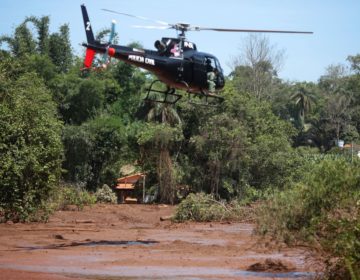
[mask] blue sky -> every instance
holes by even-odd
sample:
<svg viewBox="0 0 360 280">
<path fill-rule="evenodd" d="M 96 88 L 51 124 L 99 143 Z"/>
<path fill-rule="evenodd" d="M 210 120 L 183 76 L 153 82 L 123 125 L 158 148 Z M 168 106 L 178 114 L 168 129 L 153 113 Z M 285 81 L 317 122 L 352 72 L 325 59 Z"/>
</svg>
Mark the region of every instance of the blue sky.
<svg viewBox="0 0 360 280">
<path fill-rule="evenodd" d="M 0 17 L 0 34 L 12 34 L 15 26 L 22 22 L 26 16 L 32 15 L 37 16 L 49 15 L 51 20 L 51 32 L 56 31 L 61 24 L 66 23 L 70 25 L 72 45 L 75 51 L 80 55 L 82 51 L 80 44 L 86 40 L 80 10 L 80 4 L 85 3 L 87 7 L 94 30 L 110 26 L 112 18 L 117 21 L 117 29 L 120 39 L 120 44 L 127 44 L 134 41 L 138 41 L 146 48 L 153 49 L 153 42 L 162 37 L 176 36 L 175 31 L 171 30 L 149 30 L 132 28 L 131 25 L 139 25 L 154 24 L 130 18 L 103 12 L 101 8 L 111 9 L 123 12 L 161 20 L 171 23 L 183 22 L 201 26 L 232 28 L 301 30 L 313 31 L 315 35 L 292 35 L 276 34 L 266 35 L 272 45 L 285 50 L 285 58 L 283 67 L 279 74 L 282 79 L 293 81 L 317 81 L 319 77 L 325 73 L 326 67 L 332 64 L 345 63 L 348 55 L 354 55 L 360 52 L 360 36 L 359 32 L 360 22 L 360 0 L 354 0 L 317 0 L 196 0 L 99 0 L 30 0 L 1 0 Z M 197 44 L 198 50 L 214 54 L 218 57 L 226 73 L 230 71 L 229 65 L 234 57 L 241 53 L 242 43 L 247 34 L 237 33 L 224 33 L 204 31 L 187 33 L 188 40 Z"/>
</svg>

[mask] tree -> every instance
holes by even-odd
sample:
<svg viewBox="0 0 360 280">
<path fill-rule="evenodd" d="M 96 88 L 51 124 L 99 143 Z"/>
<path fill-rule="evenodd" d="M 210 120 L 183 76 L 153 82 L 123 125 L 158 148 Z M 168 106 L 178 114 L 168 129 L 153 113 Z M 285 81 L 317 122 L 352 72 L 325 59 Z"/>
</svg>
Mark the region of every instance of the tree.
<svg viewBox="0 0 360 280">
<path fill-rule="evenodd" d="M 301 129 L 305 128 L 304 127 L 305 121 L 305 113 L 309 112 L 315 102 L 315 97 L 313 92 L 305 85 L 307 84 L 299 84 L 295 87 L 295 91 L 296 92 L 291 95 L 291 100 L 293 100 L 298 109 L 298 124 Z"/>
<path fill-rule="evenodd" d="M 6 218 L 17 220 L 26 220 L 40 208 L 60 179 L 63 150 L 61 140 L 62 123 L 57 119 L 55 105 L 51 99 L 51 95 L 43 83 L 35 73 L 19 73 L 20 65 L 13 58 L 0 62 L 0 106 L 0 207 L 4 209 Z"/>
<path fill-rule="evenodd" d="M 94 117 L 103 109 L 105 97 L 104 94 L 104 84 L 100 81 L 96 79 L 89 80 L 82 80 L 78 86 L 77 85 L 77 90 L 74 95 L 70 96 L 70 102 L 69 107 L 65 115 L 68 122 L 74 124 L 80 124 Z"/>
<path fill-rule="evenodd" d="M 267 101 L 263 101 L 259 102 L 257 98 L 249 94 L 244 94 L 240 93 L 229 84 L 227 89 L 224 93 L 226 99 L 224 111 L 232 118 L 238 120 L 242 123 L 247 139 L 248 146 L 246 146 L 241 161 L 241 183 L 242 187 L 248 185 L 260 189 L 264 189 L 268 187 L 280 187 L 285 185 L 295 167 L 296 158 L 291 148 L 292 141 L 291 140 L 295 135 L 295 130 L 288 121 L 283 121 L 273 114 L 270 105 Z"/>
<path fill-rule="evenodd" d="M 322 90 L 327 94 L 333 94 L 338 92 L 345 88 L 346 80 L 345 76 L 346 77 L 348 73 L 347 69 L 345 68 L 347 67 L 342 64 L 339 64 L 335 65 L 331 65 L 327 67 L 325 75 L 321 76 L 319 81 L 319 85 Z"/>
<path fill-rule="evenodd" d="M 173 204 L 175 201 L 175 190 L 176 184 L 173 160 L 172 161 L 171 152 L 172 148 L 179 139 L 179 134 L 182 130 L 181 125 L 182 122 L 176 110 L 174 105 L 163 103 L 154 102 L 150 103 L 143 103 L 141 111 L 146 114 L 145 119 L 150 123 L 155 125 L 146 126 L 147 141 L 142 140 L 142 157 L 149 157 L 155 166 L 156 171 L 159 184 L 159 189 L 160 201 Z M 150 143 L 152 143 L 153 147 L 150 147 Z M 144 134 L 140 137 L 143 138 Z M 158 137 L 162 134 L 161 138 Z"/>
<path fill-rule="evenodd" d="M 179 126 L 172 127 L 168 124 L 162 123 L 147 123 L 139 133 L 138 136 L 138 143 L 140 146 L 141 156 L 140 160 L 143 166 L 143 169 L 149 171 L 156 172 L 159 185 L 159 189 L 160 201 L 164 203 L 169 203 L 173 204 L 175 200 L 176 189 L 175 188 L 176 184 L 174 174 L 174 165 L 171 156 L 171 152 L 180 142 L 183 138 L 182 131 Z"/>
<path fill-rule="evenodd" d="M 71 65 L 73 59 L 70 40 L 70 34 L 69 25 L 65 24 L 60 27 L 59 32 L 51 34 L 49 40 L 49 56 L 60 72 L 66 73 L 69 69 Z"/>
<path fill-rule="evenodd" d="M 37 30 L 38 35 L 37 40 L 37 50 L 40 55 L 43 55 L 48 56 L 49 54 L 49 21 L 50 21 L 48 16 L 44 16 L 40 18 L 39 18 L 32 16 L 31 17 L 27 17 L 24 22 L 24 24 L 30 22 L 34 24 Z"/>
<path fill-rule="evenodd" d="M 146 81 L 146 74 L 141 70 L 133 66 L 120 61 L 115 64 L 110 70 L 112 77 L 121 87 L 118 100 L 111 106 L 114 108 L 114 113 L 121 114 L 121 117 L 125 119 L 128 122 L 134 121 L 141 101 L 141 97 L 142 89 L 145 85 Z"/>
<path fill-rule="evenodd" d="M 341 132 L 343 132 L 346 125 L 350 120 L 350 114 L 349 107 L 351 102 L 351 98 L 349 98 L 344 95 L 338 94 L 332 96 L 328 99 L 327 104 L 326 116 L 331 128 L 335 133 L 336 140 L 339 141 Z"/>
<path fill-rule="evenodd" d="M 260 191 L 272 187 L 284 186 L 289 180 L 296 165 L 296 158 L 291 148 L 291 139 L 295 134 L 295 130 L 290 123 L 281 120 L 273 114 L 269 103 L 265 101 L 259 101 L 255 96 L 238 91 L 232 82 L 228 82 L 223 93 L 225 100 L 222 107 L 215 110 L 204 109 L 206 117 L 197 116 L 199 120 L 193 120 L 200 127 L 192 129 L 190 133 L 186 131 L 187 138 L 182 152 L 186 152 L 187 157 L 181 157 L 182 163 L 187 165 L 183 183 L 190 185 L 193 191 L 205 191 L 211 193 L 218 194 L 218 197 L 230 199 L 237 196 L 241 199 L 248 188 L 254 188 Z"/>
<path fill-rule="evenodd" d="M 157 163 L 157 170 L 159 182 L 160 196 L 161 201 L 166 202 L 173 204 L 175 200 L 175 190 L 176 184 L 174 175 L 173 164 L 171 157 L 170 149 L 174 142 L 169 140 L 170 141 L 160 141 L 155 139 L 155 144 L 158 148 L 159 153 Z M 163 125 L 158 127 L 158 134 L 168 135 L 167 138 L 172 139 L 181 129 L 181 120 L 176 110 L 173 105 L 164 103 L 160 103 L 154 102 L 147 115 L 147 120 L 151 122 L 157 122 Z M 176 126 L 176 130 L 168 128 L 172 127 Z"/>
<path fill-rule="evenodd" d="M 31 32 L 27 27 L 25 22 L 21 24 L 16 28 L 13 36 L 4 36 L 4 35 L 0 37 L 0 44 L 4 42 L 5 42 L 9 45 L 10 51 L 14 56 L 18 57 L 22 57 L 26 55 L 33 54 L 36 52 L 36 43 L 32 36 Z"/>
<path fill-rule="evenodd" d="M 149 157 L 155 166 L 159 184 L 160 201 L 174 204 L 175 198 L 175 190 L 176 184 L 172 158 L 171 157 L 171 149 L 174 143 L 178 141 L 180 131 L 182 132 L 181 124 L 182 122 L 177 112 L 176 108 L 173 104 L 169 104 L 156 102 L 144 103 L 140 110 L 145 118 L 149 123 L 159 124 L 161 125 L 154 125 L 146 126 L 146 134 L 151 137 L 146 138 L 148 141 L 142 141 L 142 157 Z M 159 139 L 154 133 L 162 135 L 164 139 Z M 154 147 L 149 147 L 151 142 Z"/>
<path fill-rule="evenodd" d="M 146 117 L 147 121 L 155 121 L 172 126 L 181 124 L 182 122 L 174 106 L 175 105 L 164 103 L 153 102 L 148 112 Z"/>
<path fill-rule="evenodd" d="M 355 73 L 359 74 L 360 72 L 360 54 L 358 54 L 354 56 L 348 56 L 347 60 L 351 63 L 351 69 L 356 72 Z"/>
<path fill-rule="evenodd" d="M 13 36 L 0 36 L 0 43 L 4 42 L 8 43 L 10 50 L 14 56 L 18 57 L 27 54 L 37 54 L 45 56 L 49 56 L 49 23 L 50 21 L 48 16 L 44 16 L 39 18 L 32 16 L 28 17 L 16 28 Z M 33 34 L 27 26 L 29 22 L 35 26 L 37 33 L 37 40 L 33 39 Z"/>
<path fill-rule="evenodd" d="M 40 18 L 32 16 L 26 18 L 23 23 L 16 27 L 14 34 L 11 36 L 0 36 L 0 45 L 4 42 L 8 44 L 11 54 L 17 57 L 31 56 L 35 55 L 42 56 L 40 60 L 45 61 L 48 56 L 56 67 L 58 72 L 67 72 L 71 65 L 73 58 L 70 41 L 69 28 L 67 24 L 60 26 L 59 32 L 51 34 L 49 32 L 49 16 L 44 16 Z M 31 31 L 27 26 L 27 23 L 31 23 L 35 26 L 37 33 L 37 39 L 35 39 Z"/>
<path fill-rule="evenodd" d="M 64 163 L 64 167 L 67 171 L 65 178 L 70 181 L 86 185 L 88 189 L 93 190 L 105 183 L 110 185 L 114 183 L 119 174 L 119 161 L 130 156 L 127 150 L 126 128 L 118 117 L 110 116 L 101 116 L 78 126 L 68 126 L 64 129 L 63 138 L 66 159 Z"/>
<path fill-rule="evenodd" d="M 34 71 L 42 78 L 47 86 L 49 86 L 50 85 L 52 80 L 56 77 L 57 73 L 57 71 L 56 67 L 52 62 L 49 57 L 44 55 L 34 54 L 35 55 L 28 56 L 28 58 L 27 59 L 23 61 L 23 65 L 22 67 L 26 68 L 29 72 Z"/>
<path fill-rule="evenodd" d="M 197 176 L 201 178 L 201 183 L 200 190 L 209 192 L 217 197 L 232 195 L 239 193 L 233 183 L 241 181 L 241 172 L 239 172 L 243 164 L 244 155 L 249 143 L 243 123 L 238 119 L 224 113 L 212 116 L 205 124 L 200 126 L 199 135 L 194 136 L 190 141 L 194 147 L 195 152 L 193 155 L 201 166 L 198 170 L 197 175 L 193 174 L 193 176 Z"/>
<path fill-rule="evenodd" d="M 348 139 L 357 137 L 352 128 L 352 122 L 356 126 L 356 120 L 352 120 L 352 116 L 355 117 L 357 113 L 352 108 L 356 103 L 356 90 L 353 90 L 357 87 L 356 78 L 351 77 L 347 68 L 343 64 L 331 65 L 327 68 L 326 74 L 321 77 L 319 83 L 319 87 L 323 94 L 325 100 L 320 119 L 315 125 L 319 125 L 320 131 L 327 134 L 328 142 L 325 147 L 330 148 L 334 139 L 337 141 L 346 134 Z"/>
<path fill-rule="evenodd" d="M 284 51 L 280 51 L 276 50 L 275 46 L 271 46 L 268 39 L 264 36 L 255 35 L 251 34 L 245 41 L 245 42 L 242 54 L 239 58 L 234 61 L 234 70 L 232 74 L 234 77 L 234 81 L 240 91 L 248 92 L 260 99 L 268 98 L 271 96 L 272 88 L 271 88 L 277 78 L 277 73 L 283 61 L 283 55 Z"/>
</svg>

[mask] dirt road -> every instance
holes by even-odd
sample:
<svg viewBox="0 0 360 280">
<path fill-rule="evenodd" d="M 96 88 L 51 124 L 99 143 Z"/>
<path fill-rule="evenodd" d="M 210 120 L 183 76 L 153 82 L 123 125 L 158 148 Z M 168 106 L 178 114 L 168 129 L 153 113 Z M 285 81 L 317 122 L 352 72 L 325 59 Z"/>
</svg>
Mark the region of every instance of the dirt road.
<svg viewBox="0 0 360 280">
<path fill-rule="evenodd" d="M 172 206 L 158 205 L 97 205 L 82 211 L 60 211 L 53 215 L 48 223 L 10 224 L 0 224 L 0 279 L 48 279 L 53 280 L 88 279 L 239 279 L 311 279 L 315 275 L 316 259 L 303 248 L 269 249 L 265 241 L 253 235 L 253 225 L 242 223 L 191 223 L 175 224 L 168 221 L 160 222 L 160 216 L 170 216 L 174 210 Z"/>
</svg>

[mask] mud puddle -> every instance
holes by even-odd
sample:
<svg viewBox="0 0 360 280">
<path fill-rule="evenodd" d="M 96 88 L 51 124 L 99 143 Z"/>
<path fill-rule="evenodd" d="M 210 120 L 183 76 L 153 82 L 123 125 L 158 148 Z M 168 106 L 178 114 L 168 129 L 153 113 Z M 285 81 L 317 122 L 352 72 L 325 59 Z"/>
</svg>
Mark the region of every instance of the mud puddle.
<svg viewBox="0 0 360 280">
<path fill-rule="evenodd" d="M 91 247 L 110 246 L 114 247 L 118 246 L 123 247 L 139 245 L 143 245 L 148 246 L 153 245 L 159 243 L 158 241 L 148 240 L 145 241 L 141 240 L 131 241 L 113 240 L 106 240 L 94 241 L 88 240 L 90 241 L 80 242 L 76 242 L 57 244 L 42 246 L 28 246 L 18 247 L 19 249 L 30 250 L 30 251 L 35 250 L 59 249 L 63 248 L 72 247 Z"/>
</svg>

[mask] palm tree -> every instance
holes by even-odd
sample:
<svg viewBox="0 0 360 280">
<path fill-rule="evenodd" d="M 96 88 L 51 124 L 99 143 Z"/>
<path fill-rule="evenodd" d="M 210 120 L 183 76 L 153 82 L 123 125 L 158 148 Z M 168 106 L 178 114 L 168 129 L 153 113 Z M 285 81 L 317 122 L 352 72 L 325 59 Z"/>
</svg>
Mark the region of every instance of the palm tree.
<svg viewBox="0 0 360 280">
<path fill-rule="evenodd" d="M 160 145 L 157 145 L 159 148 L 158 160 L 157 165 L 157 172 L 159 183 L 159 187 L 160 201 L 173 204 L 175 197 L 175 181 L 173 168 L 173 164 L 170 151 L 170 142 L 167 142 Z M 157 122 L 162 124 L 169 125 L 173 127 L 177 125 L 181 125 L 182 121 L 175 108 L 173 104 L 154 102 L 152 102 L 146 116 L 147 121 L 152 122 Z M 154 100 L 160 100 L 161 96 L 152 96 L 151 98 Z M 155 92 L 154 95 L 158 95 Z"/>
<path fill-rule="evenodd" d="M 293 100 L 298 109 L 298 123 L 301 129 L 305 128 L 304 127 L 305 121 L 305 113 L 309 112 L 315 102 L 315 97 L 313 93 L 304 85 L 300 84 L 302 85 L 299 85 L 295 93 L 291 95 L 291 100 Z"/>
<path fill-rule="evenodd" d="M 327 107 L 326 113 L 328 121 L 335 132 L 336 140 L 339 141 L 341 132 L 351 118 L 351 114 L 350 105 L 353 100 L 352 96 L 346 96 L 340 92 L 330 96 L 327 101 L 326 107 Z"/>
<path fill-rule="evenodd" d="M 157 121 L 164 124 L 168 124 L 172 126 L 179 124 L 181 124 L 181 120 L 176 110 L 172 104 L 154 102 L 153 107 L 148 111 L 147 116 L 147 121 Z"/>
</svg>

